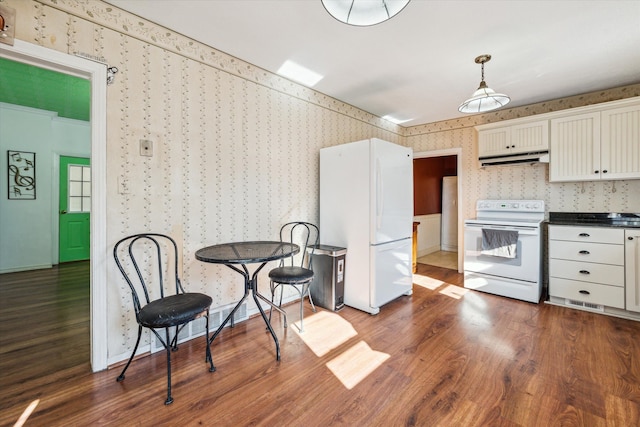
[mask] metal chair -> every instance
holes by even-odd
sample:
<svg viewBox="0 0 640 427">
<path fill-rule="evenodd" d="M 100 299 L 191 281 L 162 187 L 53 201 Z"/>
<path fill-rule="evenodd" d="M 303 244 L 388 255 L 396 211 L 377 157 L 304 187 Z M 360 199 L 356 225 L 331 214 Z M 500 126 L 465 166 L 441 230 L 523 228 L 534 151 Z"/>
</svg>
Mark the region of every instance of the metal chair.
<svg viewBox="0 0 640 427">
<path fill-rule="evenodd" d="M 153 233 L 143 233 L 129 236 L 122 239 L 115 244 L 113 253 L 115 261 L 131 290 L 135 314 L 138 325 L 138 337 L 134 348 L 126 365 L 117 379 L 118 383 L 125 379 L 125 372 L 133 360 L 140 341 L 143 327 L 150 329 L 166 350 L 167 364 L 167 398 L 164 405 L 172 404 L 173 400 L 171 392 L 171 351 L 176 351 L 179 333 L 188 323 L 200 317 L 206 317 L 206 354 L 205 361 L 210 364 L 209 372 L 215 371 L 212 359 L 209 341 L 209 310 L 213 298 L 201 293 L 185 293 L 178 275 L 178 250 L 175 241 L 169 236 Z M 165 329 L 164 339 L 156 330 Z M 173 337 L 169 336 L 171 327 L 175 328 Z"/>
<path fill-rule="evenodd" d="M 298 255 L 299 261 L 294 256 L 281 260 L 279 267 L 269 271 L 271 294 L 271 300 L 273 304 L 276 289 L 283 285 L 289 285 L 298 291 L 300 298 L 300 332 L 304 332 L 303 319 L 304 297 L 308 295 L 313 311 L 316 311 L 309 289 L 314 276 L 312 263 L 314 248 L 318 245 L 319 237 L 319 232 L 318 227 L 313 224 L 305 222 L 289 222 L 281 227 L 280 234 L 280 241 L 294 243 L 299 245 L 301 250 Z M 280 299 L 278 307 L 282 306 L 283 288 L 280 288 Z M 286 312 L 284 315 L 284 326 L 287 327 Z M 271 310 L 269 319 L 271 321 Z"/>
</svg>

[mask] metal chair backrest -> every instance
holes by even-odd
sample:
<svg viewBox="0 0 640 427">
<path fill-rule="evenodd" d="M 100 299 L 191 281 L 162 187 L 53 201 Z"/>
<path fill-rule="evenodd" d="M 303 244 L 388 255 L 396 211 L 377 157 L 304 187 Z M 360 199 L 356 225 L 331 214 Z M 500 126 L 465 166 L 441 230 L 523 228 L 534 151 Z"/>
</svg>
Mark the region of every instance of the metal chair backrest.
<svg viewBox="0 0 640 427">
<path fill-rule="evenodd" d="M 123 238 L 115 244 L 113 253 L 115 261 L 131 290 L 136 317 L 142 307 L 155 299 L 164 298 L 166 293 L 173 295 L 184 292 L 178 274 L 178 249 L 175 241 L 170 236 L 154 233 L 140 233 Z M 139 295 L 139 290 L 143 293 L 144 302 Z M 155 282 L 158 286 L 150 287 Z"/>
<path fill-rule="evenodd" d="M 315 248 L 318 244 L 319 240 L 319 230 L 317 226 L 307 222 L 297 221 L 287 223 L 282 226 L 280 232 L 280 242 L 286 242 L 293 243 L 300 246 L 299 259 L 299 266 L 308 269 L 313 270 L 312 265 L 313 255 Z M 291 256 L 287 260 L 283 259 L 281 263 L 282 266 L 288 265 L 295 266 L 297 257 Z"/>
</svg>

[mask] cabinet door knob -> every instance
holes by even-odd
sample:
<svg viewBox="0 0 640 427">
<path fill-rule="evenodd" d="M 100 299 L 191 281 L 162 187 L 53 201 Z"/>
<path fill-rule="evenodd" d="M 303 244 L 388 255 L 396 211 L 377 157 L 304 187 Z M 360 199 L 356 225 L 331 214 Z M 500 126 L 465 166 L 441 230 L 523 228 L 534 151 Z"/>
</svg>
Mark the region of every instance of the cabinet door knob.
<svg viewBox="0 0 640 427">
<path fill-rule="evenodd" d="M 607 173 L 608 171 L 607 170 L 603 170 L 602 173 Z"/>
<path fill-rule="evenodd" d="M 591 236 L 587 233 L 581 233 L 580 232 L 579 237 L 589 237 Z"/>
<path fill-rule="evenodd" d="M 579 293 L 582 294 L 586 295 L 590 295 L 590 292 L 586 290 L 580 290 Z"/>
<path fill-rule="evenodd" d="M 515 145 L 511 145 L 511 148 L 515 148 Z"/>
<path fill-rule="evenodd" d="M 599 173 L 599 170 L 595 170 L 594 173 L 597 174 Z"/>
<path fill-rule="evenodd" d="M 580 270 L 579 272 L 582 274 L 589 275 L 590 273 L 589 271 L 585 270 Z"/>
<path fill-rule="evenodd" d="M 580 253 L 579 254 L 587 255 L 591 253 L 590 252 L 586 250 L 582 250 L 578 252 Z"/>
</svg>

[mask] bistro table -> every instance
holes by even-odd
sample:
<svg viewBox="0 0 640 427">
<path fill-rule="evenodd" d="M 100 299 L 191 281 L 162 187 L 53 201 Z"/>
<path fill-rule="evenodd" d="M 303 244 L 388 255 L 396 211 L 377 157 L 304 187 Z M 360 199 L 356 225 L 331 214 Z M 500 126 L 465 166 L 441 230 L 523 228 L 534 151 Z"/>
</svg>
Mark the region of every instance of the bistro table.
<svg viewBox="0 0 640 427">
<path fill-rule="evenodd" d="M 270 261 L 285 258 L 297 254 L 300 250 L 299 246 L 291 243 L 276 241 L 251 241 L 249 242 L 237 242 L 220 244 L 206 247 L 196 251 L 195 256 L 197 260 L 205 262 L 225 265 L 242 275 L 244 279 L 244 295 L 211 337 L 209 343 L 213 341 L 231 319 L 231 327 L 234 323 L 233 316 L 247 297 L 251 290 L 255 302 L 275 342 L 277 355 L 276 359 L 280 361 L 280 346 L 275 333 L 268 320 L 259 300 L 262 299 L 274 309 L 283 312 L 280 308 L 258 292 L 257 274 Z M 246 264 L 262 263 L 251 275 Z"/>
</svg>

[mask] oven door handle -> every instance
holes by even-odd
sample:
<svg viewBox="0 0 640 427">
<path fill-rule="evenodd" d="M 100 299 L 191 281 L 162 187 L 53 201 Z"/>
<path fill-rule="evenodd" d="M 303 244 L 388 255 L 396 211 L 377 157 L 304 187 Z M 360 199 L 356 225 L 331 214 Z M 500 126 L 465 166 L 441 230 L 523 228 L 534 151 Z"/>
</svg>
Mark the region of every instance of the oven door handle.
<svg viewBox="0 0 640 427">
<path fill-rule="evenodd" d="M 508 226 L 491 225 L 472 224 L 466 224 L 465 228 L 470 230 L 479 231 L 483 229 L 497 230 L 501 230 L 518 231 L 522 235 L 539 235 L 539 229 L 535 227 Z"/>
</svg>

